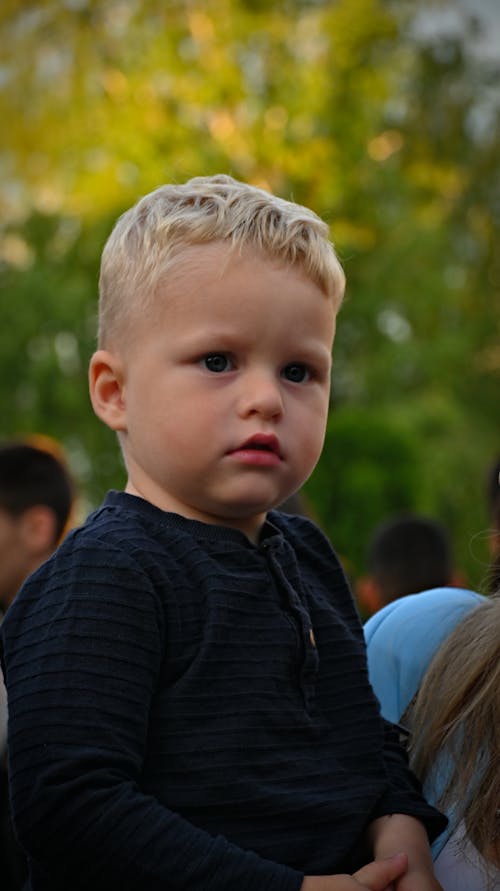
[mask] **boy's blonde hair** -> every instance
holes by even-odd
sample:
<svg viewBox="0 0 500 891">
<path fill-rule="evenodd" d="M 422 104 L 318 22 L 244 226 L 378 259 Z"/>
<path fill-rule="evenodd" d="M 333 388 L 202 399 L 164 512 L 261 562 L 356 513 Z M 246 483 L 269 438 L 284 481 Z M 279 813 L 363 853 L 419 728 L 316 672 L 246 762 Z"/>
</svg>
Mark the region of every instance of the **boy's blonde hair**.
<svg viewBox="0 0 500 891">
<path fill-rule="evenodd" d="M 230 249 L 252 248 L 273 259 L 298 266 L 339 306 L 343 296 L 345 277 L 330 240 L 328 225 L 310 209 L 277 197 L 262 189 L 239 182 L 226 174 L 207 177 L 194 177 L 184 184 L 166 184 L 147 195 L 119 218 L 103 250 L 99 287 L 99 345 L 111 346 L 133 320 L 150 308 L 167 272 L 190 246 L 219 241 L 227 242 Z"/>
</svg>

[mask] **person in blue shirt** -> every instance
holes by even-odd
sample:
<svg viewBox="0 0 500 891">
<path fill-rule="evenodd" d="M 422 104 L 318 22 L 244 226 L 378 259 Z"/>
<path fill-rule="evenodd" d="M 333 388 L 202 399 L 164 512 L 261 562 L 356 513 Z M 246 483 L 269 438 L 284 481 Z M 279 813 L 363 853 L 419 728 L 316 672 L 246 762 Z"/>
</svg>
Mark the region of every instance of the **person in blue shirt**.
<svg viewBox="0 0 500 891">
<path fill-rule="evenodd" d="M 384 714 L 392 722 L 400 722 L 407 730 L 410 762 L 421 781 L 428 800 L 444 810 L 449 820 L 447 828 L 434 842 L 432 847 L 436 873 L 445 891 L 492 891 L 500 886 L 500 845 L 498 764 L 500 756 L 500 595 L 486 597 L 472 591 L 447 587 L 422 592 L 393 601 L 364 624 L 370 677 Z"/>
<path fill-rule="evenodd" d="M 23 588 L 2 629 L 3 664 L 9 695 L 9 739 L 12 807 L 18 836 L 29 857 L 31 890 L 205 891 L 356 891 L 438 891 L 428 842 L 445 827 L 445 818 L 425 801 L 392 727 L 383 723 L 368 680 L 362 628 L 342 569 L 327 540 L 310 520 L 273 510 L 308 479 L 322 451 L 329 404 L 332 344 L 345 281 L 325 223 L 310 210 L 223 175 L 158 188 L 121 217 L 106 243 L 101 263 L 99 345 L 90 362 L 90 392 L 94 411 L 118 436 L 128 475 L 125 492 L 114 492 Z"/>
<path fill-rule="evenodd" d="M 485 598 L 481 594 L 468 589 L 445 586 L 405 595 L 392 601 L 379 610 L 365 622 L 364 627 L 370 681 L 380 704 L 383 717 L 394 724 L 398 724 L 417 693 L 429 664 L 441 645 L 459 622 Z"/>
</svg>

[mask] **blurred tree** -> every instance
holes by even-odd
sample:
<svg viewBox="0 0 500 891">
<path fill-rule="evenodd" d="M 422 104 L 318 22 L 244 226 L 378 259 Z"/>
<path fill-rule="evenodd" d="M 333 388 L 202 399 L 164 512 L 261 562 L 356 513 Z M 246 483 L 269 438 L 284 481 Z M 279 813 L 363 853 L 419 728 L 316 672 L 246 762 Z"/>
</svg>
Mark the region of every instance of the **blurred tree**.
<svg viewBox="0 0 500 891">
<path fill-rule="evenodd" d="M 412 432 L 396 418 L 391 417 L 371 407 L 360 408 L 345 406 L 340 412 L 332 411 L 329 421 L 326 443 L 320 467 L 312 477 L 306 488 L 308 498 L 315 507 L 315 517 L 322 527 L 328 530 L 334 543 L 350 573 L 355 574 L 363 564 L 368 534 L 382 516 L 407 510 L 408 504 L 417 502 L 419 482 L 415 469 L 419 450 Z"/>
<path fill-rule="evenodd" d="M 0 281 L 4 295 L 0 309 L 0 386 L 4 435 L 40 429 L 62 439 L 85 490 L 87 507 L 99 501 L 106 487 L 123 483 L 123 470 L 114 437 L 93 419 L 87 398 L 86 367 L 93 345 L 99 252 L 117 214 L 159 183 L 222 170 L 312 206 L 328 220 L 348 276 L 348 294 L 340 316 L 335 349 L 331 419 L 325 453 L 308 487 L 323 525 L 357 572 L 362 568 L 363 545 L 373 524 L 396 506 L 423 509 L 448 523 L 472 583 L 481 584 L 486 547 L 474 537 L 487 524 L 482 484 L 486 465 L 498 450 L 498 427 L 500 250 L 497 237 L 500 209 L 499 55 L 475 51 L 485 37 L 478 22 L 447 2 L 362 0 L 281 0 L 272 4 L 242 0 L 45 0 L 5 1 L 0 11 L 0 114 L 4 123 L 0 161 Z"/>
</svg>

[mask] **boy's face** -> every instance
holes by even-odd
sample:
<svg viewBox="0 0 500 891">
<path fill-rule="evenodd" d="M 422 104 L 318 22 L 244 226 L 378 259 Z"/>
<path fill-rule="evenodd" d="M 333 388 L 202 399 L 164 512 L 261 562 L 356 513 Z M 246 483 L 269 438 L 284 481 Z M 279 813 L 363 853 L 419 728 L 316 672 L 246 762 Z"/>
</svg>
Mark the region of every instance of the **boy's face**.
<svg viewBox="0 0 500 891">
<path fill-rule="evenodd" d="M 116 373 L 117 387 L 112 396 L 112 420 L 93 402 L 100 417 L 120 432 L 129 476 L 127 491 L 143 497 L 159 507 L 198 520 L 239 528 L 255 541 L 268 509 L 280 503 L 307 479 L 319 458 L 324 438 L 329 399 L 331 355 L 335 326 L 335 311 L 331 300 L 298 269 L 276 263 L 250 252 L 228 256 L 226 247 L 212 243 L 187 250 L 170 276 L 163 307 L 154 321 L 140 321 L 134 342 L 121 354 L 107 354 Z M 91 372 L 91 390 L 99 389 L 99 371 Z M 99 353 L 92 359 L 97 369 Z"/>
</svg>

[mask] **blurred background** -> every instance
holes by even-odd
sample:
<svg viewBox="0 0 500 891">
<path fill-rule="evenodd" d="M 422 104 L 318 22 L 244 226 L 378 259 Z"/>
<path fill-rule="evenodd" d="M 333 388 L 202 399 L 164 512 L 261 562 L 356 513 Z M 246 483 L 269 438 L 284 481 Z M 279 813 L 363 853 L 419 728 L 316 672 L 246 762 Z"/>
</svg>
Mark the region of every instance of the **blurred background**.
<svg viewBox="0 0 500 891">
<path fill-rule="evenodd" d="M 118 214 L 159 184 L 222 171 L 312 207 L 327 220 L 349 283 L 335 343 L 331 413 L 324 455 L 305 490 L 308 507 L 331 538 L 353 577 L 363 571 L 367 540 L 374 525 L 390 513 L 412 509 L 440 519 L 451 530 L 457 561 L 472 587 L 482 588 L 487 560 L 486 472 L 500 450 L 498 415 L 500 372 L 500 6 L 496 0 L 329 0 L 97 0 L 50 0 L 39 2 L 4 0 L 0 13 L 0 283 L 0 397 L 2 438 L 36 432 L 55 437 L 64 447 L 81 491 L 80 515 L 99 503 L 107 489 L 124 485 L 124 473 L 114 435 L 93 417 L 87 394 L 87 362 L 94 348 L 98 268 L 101 248 Z"/>
</svg>

